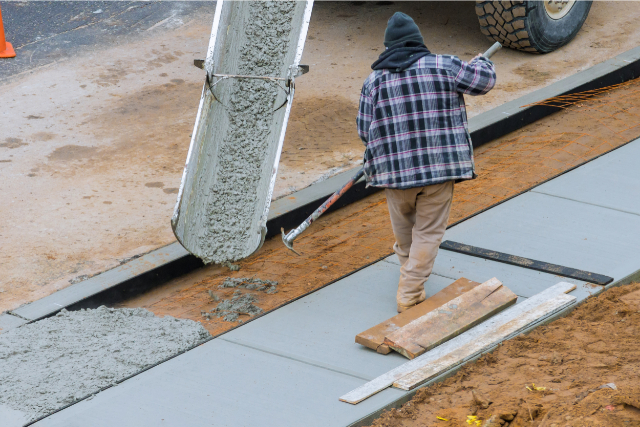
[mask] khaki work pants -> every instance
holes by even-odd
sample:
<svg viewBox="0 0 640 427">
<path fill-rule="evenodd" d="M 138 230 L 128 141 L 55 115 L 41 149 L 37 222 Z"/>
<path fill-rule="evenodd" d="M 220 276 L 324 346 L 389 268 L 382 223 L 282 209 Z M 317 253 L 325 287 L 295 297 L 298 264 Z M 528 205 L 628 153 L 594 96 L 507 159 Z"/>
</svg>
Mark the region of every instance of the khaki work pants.
<svg viewBox="0 0 640 427">
<path fill-rule="evenodd" d="M 445 183 L 403 190 L 389 189 L 385 190 L 392 226 L 396 241 L 394 248 L 401 265 L 397 297 L 397 304 L 405 306 L 413 305 L 425 299 L 424 284 L 431 274 L 434 262 L 448 222 L 450 211 L 454 184 L 452 180 Z"/>
</svg>

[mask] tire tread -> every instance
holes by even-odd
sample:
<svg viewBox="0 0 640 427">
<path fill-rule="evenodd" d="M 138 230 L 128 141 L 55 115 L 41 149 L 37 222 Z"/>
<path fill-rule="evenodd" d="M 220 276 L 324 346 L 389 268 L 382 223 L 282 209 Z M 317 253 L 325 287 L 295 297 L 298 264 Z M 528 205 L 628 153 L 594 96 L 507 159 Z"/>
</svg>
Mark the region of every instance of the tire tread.
<svg viewBox="0 0 640 427">
<path fill-rule="evenodd" d="M 525 30 L 525 20 L 527 12 L 524 0 L 498 1 L 483 1 L 477 0 L 475 8 L 481 28 L 481 32 L 491 40 L 500 42 L 503 46 L 530 52 L 538 52 L 531 45 L 527 31 Z"/>
<path fill-rule="evenodd" d="M 543 1 L 535 0 L 510 0 L 506 1 L 486 0 L 476 0 L 475 8 L 481 31 L 490 40 L 500 42 L 503 46 L 527 52 L 546 53 L 557 49 L 569 43 L 580 30 L 588 15 L 593 0 L 580 1 L 575 3 L 576 11 L 572 11 L 559 23 L 551 19 L 545 11 Z"/>
</svg>

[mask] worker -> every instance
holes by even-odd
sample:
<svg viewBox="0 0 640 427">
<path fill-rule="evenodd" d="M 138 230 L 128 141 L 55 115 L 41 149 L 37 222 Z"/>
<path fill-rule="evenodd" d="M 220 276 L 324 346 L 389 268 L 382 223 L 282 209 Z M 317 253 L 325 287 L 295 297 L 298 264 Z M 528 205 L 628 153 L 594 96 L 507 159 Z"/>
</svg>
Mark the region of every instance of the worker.
<svg viewBox="0 0 640 427">
<path fill-rule="evenodd" d="M 471 138 L 469 133 L 463 94 L 482 95 L 492 89 L 497 79 L 493 63 L 480 55 L 467 63 L 455 56 L 432 54 L 425 45 L 421 32 L 411 17 L 398 11 L 388 21 L 384 41 L 386 49 L 372 65 L 373 71 L 364 82 L 361 92 L 359 110 L 356 121 L 359 135 L 365 144 L 364 169 L 368 186 L 384 188 L 395 239 L 394 250 L 401 264 L 397 296 L 397 311 L 401 312 L 425 300 L 425 283 L 429 277 L 448 222 L 455 181 L 476 178 Z"/>
</svg>

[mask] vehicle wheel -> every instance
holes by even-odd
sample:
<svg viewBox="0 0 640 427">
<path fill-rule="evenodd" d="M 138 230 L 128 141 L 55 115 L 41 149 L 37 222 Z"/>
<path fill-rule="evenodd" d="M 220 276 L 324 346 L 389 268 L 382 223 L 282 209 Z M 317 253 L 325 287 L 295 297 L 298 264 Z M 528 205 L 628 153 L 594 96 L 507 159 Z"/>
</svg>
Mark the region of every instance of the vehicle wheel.
<svg viewBox="0 0 640 427">
<path fill-rule="evenodd" d="M 581 28 L 589 12 L 592 1 L 565 0 L 559 1 L 532 1 L 514 0 L 512 1 L 477 1 L 476 9 L 482 33 L 486 35 L 490 40 L 501 42 L 503 46 L 530 52 L 543 53 L 551 52 L 566 44 L 572 40 Z"/>
</svg>

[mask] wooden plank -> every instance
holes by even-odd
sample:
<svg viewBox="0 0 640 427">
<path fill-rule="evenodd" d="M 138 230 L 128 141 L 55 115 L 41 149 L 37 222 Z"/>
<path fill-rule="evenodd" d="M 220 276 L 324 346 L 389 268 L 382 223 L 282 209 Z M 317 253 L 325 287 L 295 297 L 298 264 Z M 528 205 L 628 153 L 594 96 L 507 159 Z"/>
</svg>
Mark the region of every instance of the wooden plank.
<svg viewBox="0 0 640 427">
<path fill-rule="evenodd" d="M 504 324 L 499 326 L 485 334 L 476 338 L 470 342 L 433 362 L 409 374 L 394 382 L 393 386 L 405 390 L 410 390 L 427 381 L 434 378 L 450 368 L 459 364 L 473 355 L 498 343 L 531 323 L 538 321 L 544 317 L 561 309 L 574 302 L 577 298 L 563 294 L 556 296 L 521 314 L 516 318 Z"/>
<path fill-rule="evenodd" d="M 515 305 L 456 337 L 446 342 L 434 349 L 414 359 L 409 361 L 340 397 L 340 400 L 352 404 L 356 404 L 390 386 L 402 377 L 435 361 L 458 348 L 467 345 L 477 337 L 516 318 L 523 312 L 529 311 L 543 302 L 562 294 L 574 290 L 577 286 L 565 282 L 561 282 L 529 298 L 519 304 Z"/>
<path fill-rule="evenodd" d="M 556 275 L 583 281 L 600 285 L 605 285 L 613 281 L 613 278 L 605 275 L 549 263 L 486 249 L 451 241 L 445 241 L 440 244 L 440 249 L 447 250 L 481 258 L 517 266 Z"/>
<path fill-rule="evenodd" d="M 385 339 L 384 344 L 408 358 L 412 359 L 460 334 L 514 304 L 518 297 L 496 278 L 492 278 L 471 290 L 391 333 Z"/>
<path fill-rule="evenodd" d="M 481 284 L 464 278 L 460 278 L 421 303 L 367 330 L 356 335 L 355 342 L 372 349 L 382 354 L 388 354 L 391 350 L 384 342 L 385 337 L 416 319 L 437 308 Z"/>
</svg>

